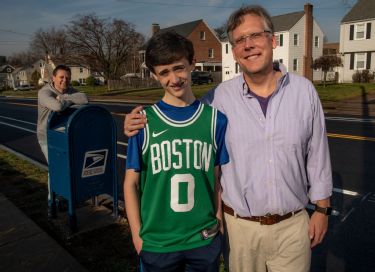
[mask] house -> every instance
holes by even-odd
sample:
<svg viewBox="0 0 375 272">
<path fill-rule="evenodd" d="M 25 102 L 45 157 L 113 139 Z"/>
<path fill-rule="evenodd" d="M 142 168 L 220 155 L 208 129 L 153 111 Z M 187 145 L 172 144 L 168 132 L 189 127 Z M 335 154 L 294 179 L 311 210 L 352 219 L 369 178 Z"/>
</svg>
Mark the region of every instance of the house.
<svg viewBox="0 0 375 272">
<path fill-rule="evenodd" d="M 274 25 L 274 33 L 277 45 L 273 52 L 273 60 L 284 64 L 288 71 L 304 76 L 311 80 L 321 80 L 321 71 L 315 71 L 311 68 L 313 60 L 321 56 L 323 51 L 323 41 L 324 35 L 319 25 L 313 17 L 313 6 L 310 4 L 306 4 L 303 11 L 290 13 L 272 17 L 271 19 Z M 231 50 L 231 45 L 226 37 L 222 42 L 223 69 L 222 71 L 223 81 L 230 79 L 241 73 L 240 68 L 233 58 Z"/>
<path fill-rule="evenodd" d="M 352 82 L 352 75 L 358 70 L 365 70 L 365 69 L 373 71 L 375 70 L 375 0 L 358 0 L 356 4 L 352 8 L 343 18 L 340 25 L 340 53 L 342 57 L 344 66 L 339 76 L 339 82 Z"/>
<path fill-rule="evenodd" d="M 16 68 L 12 73 L 14 80 L 14 88 L 21 86 L 29 85 L 33 85 L 36 80 L 40 77 L 41 73 L 41 69 L 44 65 L 44 60 L 41 59 L 28 66 Z M 32 78 L 35 77 L 37 78 Z"/>
<path fill-rule="evenodd" d="M 14 86 L 14 81 L 13 76 L 12 74 L 15 69 L 13 66 L 6 64 L 1 66 L 0 67 L 0 89 L 4 88 L 5 87 L 9 87 L 13 88 Z"/>
<path fill-rule="evenodd" d="M 159 31 L 174 31 L 192 41 L 194 48 L 195 54 L 196 70 L 203 71 L 221 71 L 222 61 L 221 43 L 219 39 L 214 32 L 202 19 L 194 21 L 169 27 L 161 29 L 160 28 L 159 24 L 152 24 L 152 35 Z M 142 77 L 148 77 L 149 73 L 146 68 L 144 64 L 145 56 L 144 58 L 145 51 L 144 49 L 140 51 L 141 56 L 140 57 L 142 65 Z"/>
<path fill-rule="evenodd" d="M 65 63 L 64 61 L 56 59 L 52 60 L 51 56 L 47 56 L 45 61 L 44 62 L 40 72 L 42 76 L 40 82 L 41 83 L 46 83 L 50 81 L 54 68 L 59 64 L 64 64 L 70 68 L 71 70 L 71 82 L 77 82 L 81 85 L 86 85 L 86 80 L 89 76 L 93 76 L 96 80 L 98 84 L 104 84 L 104 78 L 96 73 L 90 72 L 92 71 L 88 68 L 83 66 L 81 66 L 74 64 Z"/>
</svg>

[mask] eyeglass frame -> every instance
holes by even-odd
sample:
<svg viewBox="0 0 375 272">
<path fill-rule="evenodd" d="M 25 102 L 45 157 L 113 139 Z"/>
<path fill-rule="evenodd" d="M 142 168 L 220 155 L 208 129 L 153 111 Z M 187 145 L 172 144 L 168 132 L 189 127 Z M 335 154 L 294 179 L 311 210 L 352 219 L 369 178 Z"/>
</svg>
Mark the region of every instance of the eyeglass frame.
<svg viewBox="0 0 375 272">
<path fill-rule="evenodd" d="M 235 41 L 229 43 L 231 43 L 233 47 L 240 45 L 244 45 L 247 39 L 250 38 L 251 41 L 255 42 L 255 40 L 260 38 L 265 37 L 261 34 L 265 33 L 272 34 L 272 31 L 268 30 L 262 30 L 262 31 L 250 33 L 251 34 L 244 35 L 235 40 Z"/>
</svg>

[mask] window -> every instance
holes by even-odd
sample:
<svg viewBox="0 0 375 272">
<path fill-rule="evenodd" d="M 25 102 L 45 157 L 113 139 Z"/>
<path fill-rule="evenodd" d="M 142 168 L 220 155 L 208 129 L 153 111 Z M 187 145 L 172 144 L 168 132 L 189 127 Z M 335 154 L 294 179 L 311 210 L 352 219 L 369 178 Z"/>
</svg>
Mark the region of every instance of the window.
<svg viewBox="0 0 375 272">
<path fill-rule="evenodd" d="M 83 68 L 81 66 L 79 69 L 80 73 L 83 73 Z"/>
<path fill-rule="evenodd" d="M 279 63 L 283 63 L 283 59 L 279 59 Z"/>
<path fill-rule="evenodd" d="M 283 46 L 283 34 L 280 34 L 276 35 L 276 42 L 277 46 L 281 46 L 279 47 Z"/>
<path fill-rule="evenodd" d="M 208 57 L 210 58 L 214 58 L 214 49 L 210 48 L 208 50 Z"/>
<path fill-rule="evenodd" d="M 227 55 L 229 51 L 229 45 L 228 42 L 225 46 L 225 51 Z"/>
<path fill-rule="evenodd" d="M 365 38 L 365 24 L 363 23 L 359 24 L 356 24 L 355 27 L 355 40 L 360 40 Z"/>
<path fill-rule="evenodd" d="M 358 53 L 356 54 L 355 55 L 355 69 L 360 70 L 361 70 L 365 69 L 366 65 L 366 54 L 364 53 Z"/>
<path fill-rule="evenodd" d="M 205 40 L 205 31 L 200 31 L 200 40 Z"/>
<path fill-rule="evenodd" d="M 294 46 L 298 46 L 299 42 L 299 39 L 298 34 L 294 34 L 293 39 L 293 44 Z"/>
<path fill-rule="evenodd" d="M 316 36 L 314 38 L 314 45 L 315 47 L 319 47 L 319 38 L 320 37 Z"/>
<path fill-rule="evenodd" d="M 298 71 L 298 59 L 293 59 L 293 71 Z"/>
</svg>

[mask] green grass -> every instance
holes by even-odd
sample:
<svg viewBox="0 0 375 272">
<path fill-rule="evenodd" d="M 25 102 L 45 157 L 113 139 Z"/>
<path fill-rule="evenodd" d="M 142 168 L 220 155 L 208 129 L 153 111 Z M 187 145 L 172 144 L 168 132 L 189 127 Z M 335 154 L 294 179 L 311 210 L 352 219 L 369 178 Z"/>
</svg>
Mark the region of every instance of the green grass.
<svg viewBox="0 0 375 272">
<path fill-rule="evenodd" d="M 326 87 L 323 87 L 323 84 L 319 83 L 320 84 L 314 84 L 322 101 L 339 101 L 356 97 L 361 96 L 364 92 L 366 95 L 371 94 L 375 94 L 375 83 L 350 83 L 334 84 L 328 83 Z M 137 89 L 129 90 L 120 90 L 108 92 L 106 86 L 76 86 L 77 89 L 84 92 L 90 97 L 101 96 L 125 99 L 128 100 L 145 100 L 156 101 L 162 98 L 164 94 L 164 90 L 161 88 Z M 37 90 L 31 90 L 29 91 L 5 91 L 0 94 L 3 95 L 23 97 L 37 97 Z M 193 85 L 192 88 L 195 95 L 198 98 L 204 95 L 207 91 L 216 86 L 215 84 L 206 84 L 204 85 Z"/>
<path fill-rule="evenodd" d="M 371 94 L 375 94 L 375 83 L 355 83 L 357 84 L 351 83 L 345 83 L 341 84 L 329 84 L 325 87 L 321 84 L 315 84 L 316 89 L 317 89 L 319 96 L 322 101 L 339 101 L 356 97 L 358 97 L 364 94 L 368 95 Z"/>
</svg>

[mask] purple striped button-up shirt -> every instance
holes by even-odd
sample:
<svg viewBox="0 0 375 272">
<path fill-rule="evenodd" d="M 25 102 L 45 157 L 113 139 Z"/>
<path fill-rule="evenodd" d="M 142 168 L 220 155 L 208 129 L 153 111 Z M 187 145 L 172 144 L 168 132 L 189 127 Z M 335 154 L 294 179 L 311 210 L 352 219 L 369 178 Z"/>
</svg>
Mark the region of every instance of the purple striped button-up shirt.
<svg viewBox="0 0 375 272">
<path fill-rule="evenodd" d="M 280 78 L 276 89 L 269 100 L 266 118 L 257 99 L 249 94 L 247 85 L 242 75 L 222 83 L 201 100 L 210 103 L 226 115 L 228 119 L 228 123 L 226 135 L 226 143 L 230 158 L 230 162 L 222 167 L 222 174 L 221 183 L 223 188 L 222 199 L 229 206 L 240 216 L 256 216 L 268 214 L 283 214 L 300 209 L 305 207 L 309 199 L 313 202 L 328 198 L 332 192 L 332 175 L 324 115 L 320 101 L 315 89 L 311 82 L 303 77 L 287 73 Z"/>
</svg>

